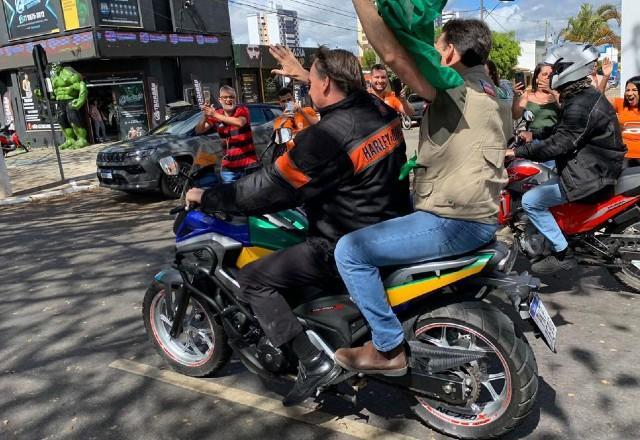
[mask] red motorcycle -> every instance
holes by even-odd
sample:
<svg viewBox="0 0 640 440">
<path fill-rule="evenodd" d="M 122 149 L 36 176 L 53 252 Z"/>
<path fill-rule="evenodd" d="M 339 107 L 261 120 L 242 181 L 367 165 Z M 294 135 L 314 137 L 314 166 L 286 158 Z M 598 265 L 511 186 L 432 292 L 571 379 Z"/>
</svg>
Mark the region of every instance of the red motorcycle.
<svg viewBox="0 0 640 440">
<path fill-rule="evenodd" d="M 19 148 L 25 149 L 25 152 L 29 152 L 29 148 L 21 142 L 17 133 L 7 125 L 0 127 L 0 145 L 2 148 L 3 156 L 6 156 L 9 152 L 17 150 Z"/>
<path fill-rule="evenodd" d="M 555 219 L 574 252 L 579 264 L 603 266 L 622 283 L 634 291 L 640 293 L 640 191 L 640 167 L 632 167 L 624 170 L 611 194 L 600 200 L 591 202 L 580 201 L 563 204 L 550 209 Z M 507 167 L 509 181 L 506 189 L 502 191 L 499 218 L 500 223 L 510 227 L 521 252 L 533 262 L 537 261 L 552 253 L 552 246 L 529 220 L 521 205 L 522 195 L 528 190 L 558 176 L 554 169 L 546 165 L 528 160 L 515 159 Z"/>
</svg>

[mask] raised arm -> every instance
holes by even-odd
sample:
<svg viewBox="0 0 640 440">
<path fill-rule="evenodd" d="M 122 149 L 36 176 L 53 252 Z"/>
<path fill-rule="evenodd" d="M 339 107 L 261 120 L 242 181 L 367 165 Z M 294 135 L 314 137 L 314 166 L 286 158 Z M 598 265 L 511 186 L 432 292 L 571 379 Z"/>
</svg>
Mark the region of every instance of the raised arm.
<svg viewBox="0 0 640 440">
<path fill-rule="evenodd" d="M 374 4 L 369 0 L 353 0 L 354 6 L 368 40 L 371 45 L 382 58 L 384 63 L 388 65 L 398 76 L 406 84 L 416 93 L 428 101 L 434 101 L 436 94 L 436 89 L 423 76 L 419 70 L 415 62 L 395 37 L 393 33 L 380 16 Z"/>
</svg>

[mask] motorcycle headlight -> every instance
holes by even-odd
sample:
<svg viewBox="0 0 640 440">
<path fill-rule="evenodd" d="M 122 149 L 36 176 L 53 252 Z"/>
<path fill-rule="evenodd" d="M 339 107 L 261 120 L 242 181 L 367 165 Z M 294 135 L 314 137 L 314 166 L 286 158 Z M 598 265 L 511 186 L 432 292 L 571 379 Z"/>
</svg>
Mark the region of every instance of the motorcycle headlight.
<svg viewBox="0 0 640 440">
<path fill-rule="evenodd" d="M 139 161 L 148 157 L 152 155 L 156 150 L 156 148 L 151 148 L 147 149 L 144 149 L 132 151 L 126 153 L 126 158 L 132 158 L 138 161 Z"/>
</svg>

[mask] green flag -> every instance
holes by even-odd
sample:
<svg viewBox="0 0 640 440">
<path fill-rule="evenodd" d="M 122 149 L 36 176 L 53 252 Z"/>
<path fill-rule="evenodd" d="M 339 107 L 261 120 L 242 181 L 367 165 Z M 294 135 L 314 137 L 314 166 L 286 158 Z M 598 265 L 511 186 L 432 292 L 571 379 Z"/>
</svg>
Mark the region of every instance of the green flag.
<svg viewBox="0 0 640 440">
<path fill-rule="evenodd" d="M 378 10 L 385 23 L 389 26 L 400 43 L 405 48 L 415 61 L 419 70 L 434 88 L 441 90 L 457 87 L 463 84 L 463 79 L 455 70 L 449 67 L 445 67 L 440 64 L 441 57 L 434 47 L 434 21 L 441 13 L 448 0 L 377 0 Z"/>
</svg>

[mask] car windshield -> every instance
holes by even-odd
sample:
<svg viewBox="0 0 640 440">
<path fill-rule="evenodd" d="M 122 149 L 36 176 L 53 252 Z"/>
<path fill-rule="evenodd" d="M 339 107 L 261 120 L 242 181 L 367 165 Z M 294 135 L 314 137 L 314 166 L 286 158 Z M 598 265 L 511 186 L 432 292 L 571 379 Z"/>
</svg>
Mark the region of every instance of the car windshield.
<svg viewBox="0 0 640 440">
<path fill-rule="evenodd" d="M 177 135 L 186 135 L 193 131 L 194 128 L 202 116 L 200 111 L 189 110 L 178 114 L 169 120 L 152 130 L 149 134 L 156 135 L 162 134 Z"/>
</svg>

